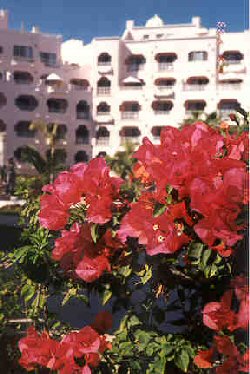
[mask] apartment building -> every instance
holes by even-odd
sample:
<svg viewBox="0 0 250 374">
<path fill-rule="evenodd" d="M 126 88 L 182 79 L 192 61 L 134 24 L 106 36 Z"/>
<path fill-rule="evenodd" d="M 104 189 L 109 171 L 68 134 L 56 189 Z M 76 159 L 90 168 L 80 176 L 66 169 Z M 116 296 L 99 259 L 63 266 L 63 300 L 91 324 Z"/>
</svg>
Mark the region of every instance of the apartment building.
<svg viewBox="0 0 250 374">
<path fill-rule="evenodd" d="M 204 28 L 199 17 L 193 17 L 190 24 L 165 25 L 161 18 L 156 15 L 146 22 L 145 26 L 136 26 L 133 21 L 127 21 L 124 33 L 121 37 L 94 38 L 90 44 L 84 45 L 82 41 L 74 40 L 63 42 L 61 37 L 44 34 L 35 27 L 31 32 L 8 30 L 8 12 L 0 11 L 0 130 L 5 143 L 1 163 L 14 154 L 19 161 L 21 147 L 26 144 L 45 152 L 50 151 L 45 131 L 30 129 L 30 122 L 39 121 L 47 124 L 49 130 L 53 123 L 57 123 L 57 156 L 68 165 L 78 161 L 83 161 L 99 154 L 113 154 L 124 146 L 126 142 L 140 143 L 143 137 L 147 136 L 157 144 L 162 127 L 167 125 L 178 126 L 194 112 L 209 113 L 218 111 L 224 119 L 240 105 L 250 111 L 250 30 L 239 33 L 222 33 L 219 39 L 217 30 Z M 20 168 L 24 167 L 20 161 Z"/>
</svg>

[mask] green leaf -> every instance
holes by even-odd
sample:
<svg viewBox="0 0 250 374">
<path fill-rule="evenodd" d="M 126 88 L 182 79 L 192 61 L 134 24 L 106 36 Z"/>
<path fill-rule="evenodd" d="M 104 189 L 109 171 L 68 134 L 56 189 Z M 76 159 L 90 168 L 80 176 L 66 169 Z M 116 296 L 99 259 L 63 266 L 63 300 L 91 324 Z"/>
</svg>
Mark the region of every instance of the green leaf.
<svg viewBox="0 0 250 374">
<path fill-rule="evenodd" d="M 104 305 L 111 299 L 112 295 L 112 291 L 107 289 L 107 290 L 104 291 L 102 299 L 102 304 Z"/>
<path fill-rule="evenodd" d="M 208 250 L 204 250 L 203 252 L 202 259 L 202 264 L 204 268 L 205 268 L 212 253 L 212 251 L 207 249 Z"/>
<path fill-rule="evenodd" d="M 190 360 L 190 358 L 186 350 L 182 349 L 179 354 L 178 352 L 175 356 L 175 357 L 174 361 L 177 367 L 185 372 L 187 372 Z"/>
<path fill-rule="evenodd" d="M 161 215 L 165 212 L 166 208 L 166 205 L 160 204 L 156 204 L 155 208 L 154 206 L 154 211 L 153 213 L 154 217 L 157 217 Z"/>
<path fill-rule="evenodd" d="M 124 266 L 119 269 L 119 274 L 125 277 L 127 277 L 131 275 L 132 271 L 132 269 L 130 265 L 126 265 L 128 266 Z"/>
</svg>

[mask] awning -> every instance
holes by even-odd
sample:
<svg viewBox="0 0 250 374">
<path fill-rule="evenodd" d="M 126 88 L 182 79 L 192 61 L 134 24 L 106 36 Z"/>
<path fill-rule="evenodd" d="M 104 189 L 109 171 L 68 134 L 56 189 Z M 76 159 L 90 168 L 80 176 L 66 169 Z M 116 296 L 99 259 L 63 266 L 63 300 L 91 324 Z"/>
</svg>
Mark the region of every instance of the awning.
<svg viewBox="0 0 250 374">
<path fill-rule="evenodd" d="M 46 81 L 62 81 L 62 79 L 57 74 L 53 73 L 52 73 L 48 75 L 46 79 Z"/>
<path fill-rule="evenodd" d="M 131 84 L 136 83 L 140 84 L 142 83 L 141 80 L 135 77 L 131 76 L 130 76 L 126 78 L 121 81 L 125 84 Z"/>
</svg>

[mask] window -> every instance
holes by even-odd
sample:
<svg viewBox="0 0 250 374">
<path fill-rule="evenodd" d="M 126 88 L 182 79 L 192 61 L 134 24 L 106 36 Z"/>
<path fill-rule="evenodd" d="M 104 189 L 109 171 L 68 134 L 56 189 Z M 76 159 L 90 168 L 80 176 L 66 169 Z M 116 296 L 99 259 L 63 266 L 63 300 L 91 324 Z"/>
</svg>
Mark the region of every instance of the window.
<svg viewBox="0 0 250 374">
<path fill-rule="evenodd" d="M 157 114 L 167 114 L 172 110 L 173 106 L 173 105 L 172 101 L 155 101 L 152 103 L 152 107 L 156 115 Z"/>
<path fill-rule="evenodd" d="M 98 65 L 100 66 L 111 65 L 112 57 L 107 53 L 103 53 L 99 55 L 98 58 Z"/>
<path fill-rule="evenodd" d="M 1 108 L 7 104 L 7 100 L 4 94 L 0 92 L 0 108 Z"/>
<path fill-rule="evenodd" d="M 76 115 L 77 119 L 89 119 L 89 106 L 87 102 L 83 100 L 82 100 L 80 101 L 79 101 L 76 107 Z"/>
<path fill-rule="evenodd" d="M 32 47 L 28 46 L 21 46 L 15 45 L 13 48 L 13 54 L 15 58 L 27 60 L 32 60 L 33 58 L 33 51 Z"/>
<path fill-rule="evenodd" d="M 127 71 L 129 71 L 129 72 L 142 70 L 146 61 L 145 57 L 142 55 L 131 55 L 126 59 L 125 63 L 127 66 Z"/>
<path fill-rule="evenodd" d="M 242 63 L 240 62 L 244 59 L 244 55 L 241 52 L 237 51 L 226 51 L 223 53 L 223 57 L 226 62 L 230 64 L 237 64 Z"/>
<path fill-rule="evenodd" d="M 84 125 L 79 125 L 75 132 L 75 138 L 76 144 L 89 144 L 89 132 L 86 126 Z"/>
<path fill-rule="evenodd" d="M 66 140 L 67 128 L 68 127 L 64 124 L 56 124 L 50 123 L 47 125 L 47 129 L 48 133 L 53 133 L 55 130 L 55 140 L 59 141 L 62 140 Z M 56 128 L 54 131 L 54 126 L 56 126 Z"/>
<path fill-rule="evenodd" d="M 160 33 L 162 34 L 156 34 L 156 38 L 159 39 L 163 38 L 164 34 Z"/>
<path fill-rule="evenodd" d="M 99 127 L 98 131 L 96 133 L 96 141 L 97 145 L 108 146 L 109 144 L 109 140 L 110 134 L 106 127 Z"/>
<path fill-rule="evenodd" d="M 203 100 L 187 100 L 185 103 L 185 107 L 187 112 L 203 112 L 206 105 L 206 102 Z"/>
<path fill-rule="evenodd" d="M 149 39 L 149 35 L 144 35 L 143 38 L 144 40 L 148 40 Z"/>
<path fill-rule="evenodd" d="M 55 53 L 53 53 L 41 52 L 40 55 L 40 61 L 46 65 L 47 66 L 55 66 L 57 61 L 57 57 Z"/>
<path fill-rule="evenodd" d="M 3 48 L 4 47 L 0 46 L 0 54 L 4 53 L 3 52 Z"/>
<path fill-rule="evenodd" d="M 33 78 L 31 74 L 27 72 L 17 71 L 15 71 L 13 75 L 14 80 L 16 84 L 31 84 L 33 82 Z"/>
<path fill-rule="evenodd" d="M 110 105 L 109 105 L 105 102 L 101 102 L 97 107 L 97 113 L 102 115 L 109 114 L 110 112 Z"/>
<path fill-rule="evenodd" d="M 37 100 L 34 96 L 28 95 L 21 95 L 15 99 L 15 105 L 21 110 L 26 111 L 30 111 L 30 112 L 35 110 L 38 105 L 38 101 Z"/>
<path fill-rule="evenodd" d="M 87 151 L 79 151 L 75 154 L 74 158 L 76 163 L 85 162 L 89 161 L 88 160 L 88 156 L 86 152 Z"/>
<path fill-rule="evenodd" d="M 124 119 L 138 119 L 139 117 L 139 112 L 141 108 L 138 102 L 124 102 L 124 103 L 120 105 L 121 118 Z"/>
<path fill-rule="evenodd" d="M 3 120 L 0 119 L 0 132 L 5 132 L 6 130 L 6 125 Z"/>
<path fill-rule="evenodd" d="M 123 145 L 128 142 L 137 143 L 139 142 L 139 138 L 141 134 L 141 133 L 138 127 L 123 127 L 120 132 L 121 141 L 121 145 Z"/>
<path fill-rule="evenodd" d="M 68 104 L 66 100 L 64 99 L 48 99 L 47 102 L 48 110 L 49 112 L 58 113 L 65 113 L 67 109 Z"/>
<path fill-rule="evenodd" d="M 108 79 L 104 77 L 101 77 L 97 83 L 97 91 L 98 95 L 109 95 L 111 91 L 111 81 Z"/>
<path fill-rule="evenodd" d="M 34 138 L 35 134 L 36 134 L 36 130 L 31 128 L 31 122 L 27 121 L 20 121 L 15 125 L 14 129 L 17 136 L 19 137 Z"/>
<path fill-rule="evenodd" d="M 188 60 L 191 61 L 203 61 L 208 59 L 208 55 L 206 51 L 193 51 L 188 54 Z"/>
</svg>

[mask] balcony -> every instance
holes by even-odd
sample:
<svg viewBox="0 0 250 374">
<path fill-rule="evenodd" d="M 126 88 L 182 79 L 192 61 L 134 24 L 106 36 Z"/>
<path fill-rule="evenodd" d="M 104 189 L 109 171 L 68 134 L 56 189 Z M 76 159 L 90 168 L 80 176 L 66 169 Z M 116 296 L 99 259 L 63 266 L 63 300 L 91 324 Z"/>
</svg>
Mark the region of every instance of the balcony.
<svg viewBox="0 0 250 374">
<path fill-rule="evenodd" d="M 111 87 L 98 87 L 97 90 L 97 94 L 101 96 L 106 96 L 111 94 Z"/>
<path fill-rule="evenodd" d="M 84 119 L 88 120 L 90 117 L 90 116 L 89 112 L 81 111 L 77 111 L 76 114 L 76 118 L 79 119 Z"/>
<path fill-rule="evenodd" d="M 232 84 L 228 83 L 223 83 L 219 82 L 218 89 L 221 91 L 240 91 L 242 88 L 242 82 Z"/>
<path fill-rule="evenodd" d="M 184 84 L 183 86 L 183 90 L 186 91 L 203 91 L 207 89 L 207 85 L 205 84 Z"/>
<path fill-rule="evenodd" d="M 121 113 L 121 119 L 132 119 L 134 120 L 139 119 L 139 112 L 133 112 L 125 111 Z"/>
<path fill-rule="evenodd" d="M 174 69 L 174 64 L 172 63 L 164 62 L 160 63 L 162 62 L 158 63 L 158 71 L 160 72 L 173 71 Z"/>
<path fill-rule="evenodd" d="M 62 114 L 66 113 L 67 108 L 68 104 L 67 100 L 63 99 L 48 99 L 47 102 L 48 112 L 51 113 L 55 113 Z"/>
<path fill-rule="evenodd" d="M 120 138 L 120 145 L 124 145 L 128 143 L 139 144 L 140 142 L 140 137 L 127 136 L 123 136 L 121 137 Z"/>
<path fill-rule="evenodd" d="M 19 109 L 19 110 L 32 112 L 33 111 L 37 108 L 38 104 L 39 104 L 37 99 L 33 96 L 29 95 L 19 95 L 15 100 L 15 104 Z"/>
<path fill-rule="evenodd" d="M 109 137 L 98 137 L 100 138 L 96 138 L 96 145 L 101 146 L 109 146 Z"/>
</svg>

